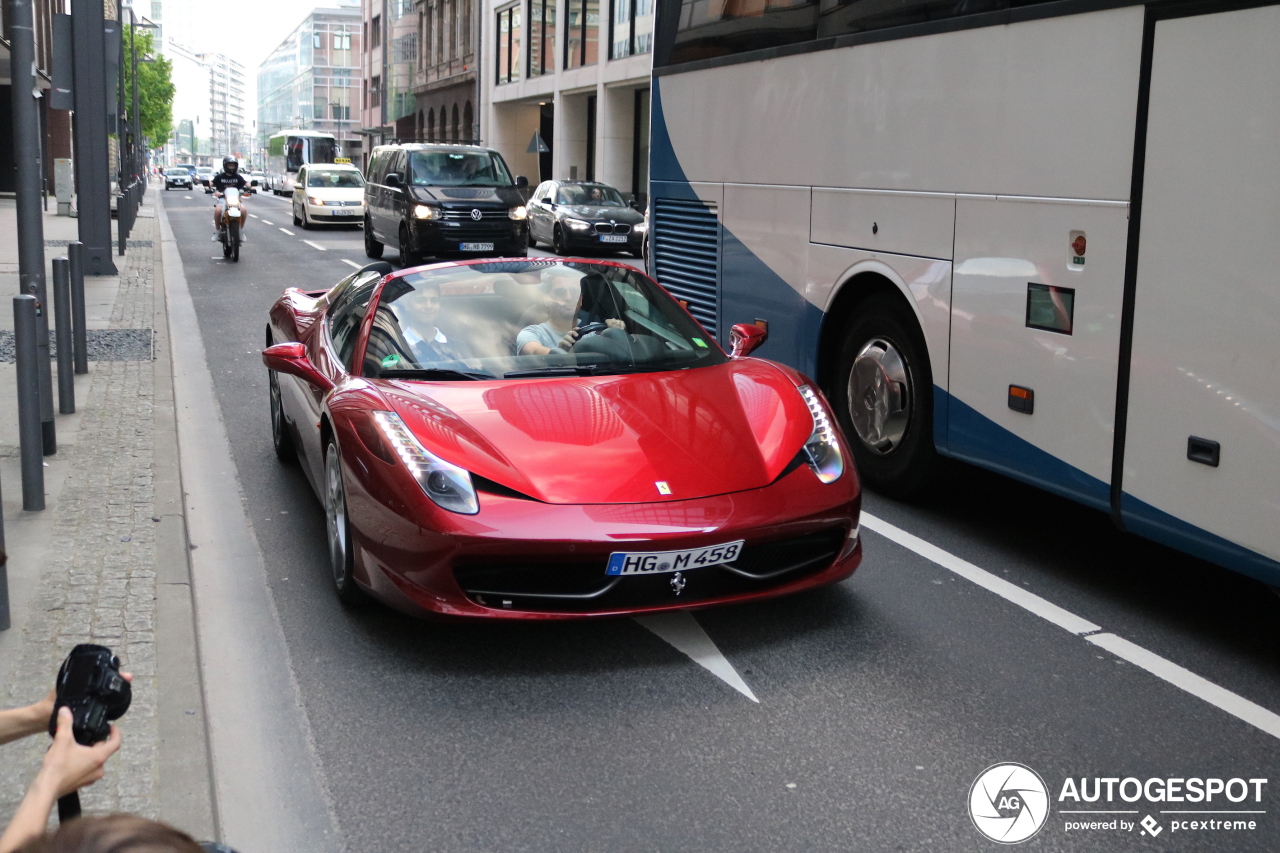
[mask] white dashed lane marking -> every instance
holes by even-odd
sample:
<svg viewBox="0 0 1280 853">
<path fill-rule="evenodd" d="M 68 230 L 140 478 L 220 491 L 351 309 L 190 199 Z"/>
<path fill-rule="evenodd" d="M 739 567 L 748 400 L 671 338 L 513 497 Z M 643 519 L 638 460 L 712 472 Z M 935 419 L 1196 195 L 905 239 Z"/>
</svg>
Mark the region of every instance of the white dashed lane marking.
<svg viewBox="0 0 1280 853">
<path fill-rule="evenodd" d="M 341 261 L 357 269 L 363 268 L 360 264 L 349 259 L 344 258 Z"/>
<path fill-rule="evenodd" d="M 266 225 L 272 226 L 275 224 L 274 223 L 265 219 L 260 220 Z"/>
<path fill-rule="evenodd" d="M 759 700 L 729 662 L 721 653 L 690 612 L 681 610 L 638 616 L 634 620 L 683 653 L 698 664 L 754 702 L 759 704 Z"/>
<path fill-rule="evenodd" d="M 279 227 L 280 231 L 290 236 L 296 236 L 295 233 L 284 227 Z"/>
<path fill-rule="evenodd" d="M 1280 715 L 1213 683 L 1189 670 L 1115 634 L 1103 632 L 1102 628 L 1022 588 L 1000 578 L 924 540 L 870 514 L 861 512 L 861 525 L 1036 615 L 1141 668 L 1172 685 L 1275 737 L 1280 739 Z"/>
<path fill-rule="evenodd" d="M 318 250 L 323 251 L 327 251 L 326 248 L 312 241 L 304 239 L 302 242 Z"/>
</svg>

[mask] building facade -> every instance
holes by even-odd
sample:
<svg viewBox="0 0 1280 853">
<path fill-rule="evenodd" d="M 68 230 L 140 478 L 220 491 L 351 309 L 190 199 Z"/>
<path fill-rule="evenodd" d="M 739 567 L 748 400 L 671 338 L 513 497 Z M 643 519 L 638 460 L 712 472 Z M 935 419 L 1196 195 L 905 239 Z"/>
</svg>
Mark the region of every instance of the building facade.
<svg viewBox="0 0 1280 853">
<path fill-rule="evenodd" d="M 361 94 L 366 88 L 361 60 L 363 39 L 359 0 L 340 0 L 336 8 L 317 8 L 284 40 L 257 69 L 257 143 L 260 150 L 265 150 L 267 138 L 280 131 L 295 128 L 333 133 L 345 155 L 360 163 L 363 138 L 356 132 L 361 126 Z"/>
<path fill-rule="evenodd" d="M 16 171 L 12 166 L 14 158 L 10 65 L 10 45 L 8 39 L 10 28 L 8 2 L 0 10 L 0 163 L 7 164 L 0 172 L 0 193 L 14 193 L 16 186 Z M 42 138 L 42 160 L 47 184 L 52 192 L 53 182 L 53 158 L 71 158 L 71 122 L 69 112 L 48 108 L 48 97 L 42 97 L 36 101 L 41 120 Z M 52 65 L 52 21 L 54 13 L 63 12 L 63 0 L 32 0 L 37 86 L 43 91 L 49 90 Z M 113 3 L 105 15 L 109 19 L 115 19 L 116 11 Z"/>
<path fill-rule="evenodd" d="M 361 108 L 362 131 L 374 145 L 392 141 L 429 141 L 474 142 L 480 140 L 478 100 L 479 12 L 481 0 L 362 0 L 362 11 L 367 39 L 363 62 L 367 79 L 371 81 Z"/>
<path fill-rule="evenodd" d="M 165 35 L 162 43 L 162 52 L 171 64 L 171 80 L 175 89 L 172 110 L 174 130 L 163 156 L 163 164 L 188 163 L 198 165 L 211 165 L 215 153 L 212 115 L 213 87 L 210 67 L 204 62 L 204 56 L 179 43 L 171 35 Z"/>
<path fill-rule="evenodd" d="M 650 78 L 655 5 L 653 0 L 484 0 L 481 33 L 484 57 L 480 69 L 483 106 L 481 119 L 484 143 L 499 150 L 513 170 L 528 177 L 531 183 L 550 179 L 603 181 L 643 202 L 647 199 L 648 175 Z"/>
<path fill-rule="evenodd" d="M 210 131 L 213 154 L 218 161 L 228 155 L 249 160 L 251 151 L 242 147 L 246 123 L 246 83 L 245 68 L 238 62 L 218 53 L 206 53 L 201 56 L 209 77 Z"/>
</svg>

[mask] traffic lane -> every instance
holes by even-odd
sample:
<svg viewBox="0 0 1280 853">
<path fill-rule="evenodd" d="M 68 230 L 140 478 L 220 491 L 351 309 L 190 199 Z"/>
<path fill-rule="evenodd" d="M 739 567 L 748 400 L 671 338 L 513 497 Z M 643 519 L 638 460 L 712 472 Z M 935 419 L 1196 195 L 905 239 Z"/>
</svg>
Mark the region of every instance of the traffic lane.
<svg viewBox="0 0 1280 853">
<path fill-rule="evenodd" d="M 271 454 L 264 373 L 252 341 L 263 318 L 245 300 L 201 299 L 204 336 L 230 345 L 209 355 L 251 518 L 261 546 L 330 789 L 347 835 L 385 849 L 431 837 L 441 849 L 495 847 L 580 849 L 630 846 L 639 832 L 660 847 L 759 849 L 800 842 L 819 848 L 924 844 L 924 837 L 966 847 L 972 828 L 951 808 L 986 764 L 1014 754 L 1028 761 L 1084 755 L 1094 766 L 1152 751 L 1151 733 L 1204 767 L 1222 758 L 1215 750 L 1269 757 L 1256 732 L 1171 688 L 969 585 L 950 578 L 931 564 L 868 533 L 865 565 L 850 583 L 799 598 L 697 615 L 763 701 L 755 707 L 630 620 L 547 626 L 441 626 L 419 623 L 378 607 L 354 614 L 338 606 L 329 588 L 320 508 L 298 467 L 278 467 Z M 333 273 L 334 265 L 294 244 L 289 280 Z M 193 291 L 223 292 L 225 270 L 213 263 L 193 276 Z M 244 289 L 269 301 L 279 292 L 248 283 Z M 879 828 L 904 825 L 916 826 L 903 837 Z M 1219 732 L 1209 745 L 1195 742 L 1199 731 Z"/>
<path fill-rule="evenodd" d="M 868 491 L 864 496 L 865 510 L 1036 594 L 1273 711 L 1280 712 L 1280 661 L 1274 653 L 1280 646 L 1280 598 L 1253 579 L 1130 534 L 1117 531 L 1106 514 L 984 470 L 947 459 L 930 491 L 913 502 L 896 501 Z"/>
</svg>

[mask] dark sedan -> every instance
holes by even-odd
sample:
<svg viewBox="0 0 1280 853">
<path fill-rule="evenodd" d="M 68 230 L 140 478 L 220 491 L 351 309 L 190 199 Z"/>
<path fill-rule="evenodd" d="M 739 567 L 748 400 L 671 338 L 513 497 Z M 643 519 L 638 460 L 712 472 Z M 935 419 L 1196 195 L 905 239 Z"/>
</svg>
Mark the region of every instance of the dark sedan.
<svg viewBox="0 0 1280 853">
<path fill-rule="evenodd" d="M 642 257 L 647 229 L 644 215 L 631 208 L 616 189 L 603 183 L 566 181 L 545 181 L 536 189 L 528 204 L 530 246 L 548 242 L 558 255 L 586 249 L 630 252 L 636 257 Z"/>
</svg>

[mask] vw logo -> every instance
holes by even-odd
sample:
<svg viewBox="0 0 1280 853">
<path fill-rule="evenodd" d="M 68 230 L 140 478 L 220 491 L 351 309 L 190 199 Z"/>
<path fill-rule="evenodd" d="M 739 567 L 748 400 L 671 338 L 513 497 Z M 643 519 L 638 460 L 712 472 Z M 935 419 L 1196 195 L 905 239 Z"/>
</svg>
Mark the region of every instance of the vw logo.
<svg viewBox="0 0 1280 853">
<path fill-rule="evenodd" d="M 478 209 L 473 209 L 470 214 L 471 218 L 478 221 L 482 218 L 482 212 Z"/>
</svg>

